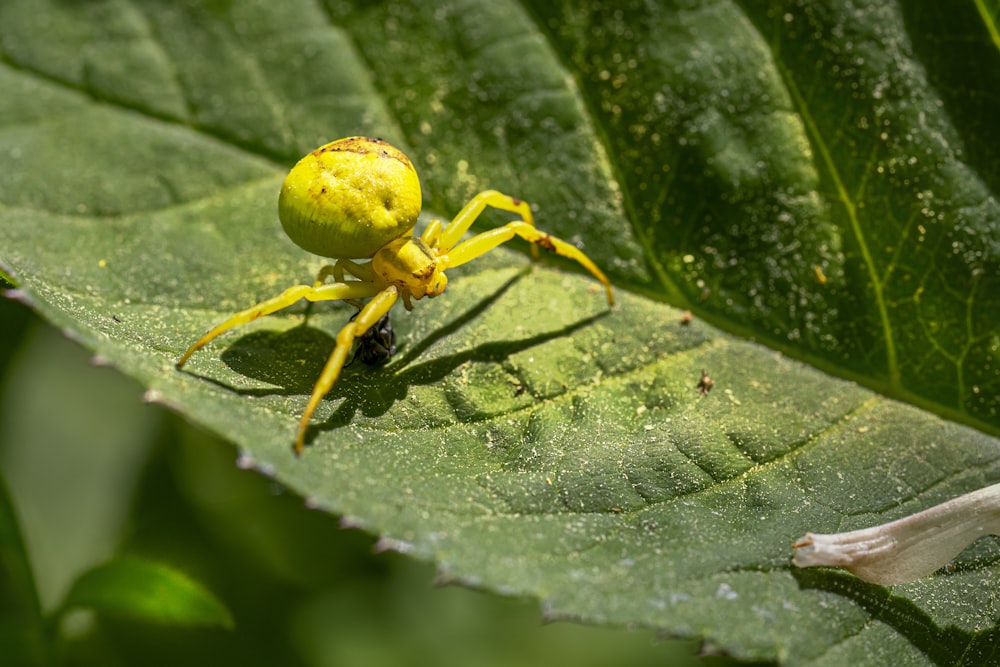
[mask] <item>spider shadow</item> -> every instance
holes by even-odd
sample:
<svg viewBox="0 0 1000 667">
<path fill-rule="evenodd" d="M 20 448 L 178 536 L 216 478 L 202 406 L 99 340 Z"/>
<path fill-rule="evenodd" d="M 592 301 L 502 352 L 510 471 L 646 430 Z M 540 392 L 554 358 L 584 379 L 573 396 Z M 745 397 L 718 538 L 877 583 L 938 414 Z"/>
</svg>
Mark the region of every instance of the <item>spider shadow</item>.
<svg viewBox="0 0 1000 667">
<path fill-rule="evenodd" d="M 427 350 L 460 330 L 491 307 L 512 287 L 532 270 L 530 265 L 506 281 L 497 289 L 464 312 L 411 346 L 402 348 L 386 366 L 372 369 L 361 363 L 348 363 L 325 400 L 344 400 L 324 422 L 311 425 L 305 439 L 312 442 L 318 432 L 334 430 L 350 424 L 359 411 L 366 417 L 377 417 L 386 413 L 395 402 L 405 397 L 410 387 L 433 384 L 446 377 L 463 364 L 471 362 L 501 362 L 509 356 L 556 338 L 566 336 L 608 314 L 604 311 L 559 329 L 518 340 L 488 342 L 458 353 L 414 364 Z M 243 376 L 272 385 L 268 387 L 241 387 L 202 374 L 192 373 L 197 377 L 239 395 L 256 397 L 309 395 L 335 344 L 335 337 L 309 324 L 310 308 L 304 308 L 302 324 L 284 331 L 257 331 L 244 335 L 230 344 L 219 356 L 230 369 Z"/>
<path fill-rule="evenodd" d="M 303 319 L 299 325 L 283 331 L 261 330 L 244 334 L 230 343 L 220 354 L 220 358 L 229 369 L 244 377 L 272 385 L 268 387 L 247 388 L 200 373 L 185 371 L 195 377 L 238 395 L 252 397 L 309 395 L 330 354 L 335 346 L 335 337 L 325 331 L 310 325 L 310 319 L 314 312 L 313 303 L 307 303 L 304 307 L 282 311 L 287 315 L 299 316 Z M 516 282 L 521 276 L 514 276 L 495 292 L 448 325 L 437 331 L 405 354 L 397 354 L 390 367 L 407 363 L 434 343 L 482 313 Z M 328 398 L 344 398 L 344 387 L 354 381 L 360 382 L 360 391 L 351 392 L 354 398 L 364 401 L 369 399 L 378 404 L 379 392 L 371 392 L 374 382 L 365 380 L 374 376 L 385 377 L 386 367 L 370 368 L 349 359 Z M 344 309 L 344 323 L 350 318 L 349 311 Z"/>
<path fill-rule="evenodd" d="M 452 374 L 458 367 L 470 362 L 499 363 L 512 355 L 560 337 L 567 336 L 609 314 L 607 310 L 585 318 L 564 327 L 518 340 L 508 340 L 483 343 L 463 351 L 414 364 L 428 349 L 460 330 L 491 307 L 513 286 L 532 270 L 529 265 L 471 308 L 400 353 L 383 368 L 365 370 L 357 373 L 350 384 L 338 382 L 327 396 L 326 401 L 346 397 L 325 422 L 309 426 L 305 442 L 311 442 L 318 432 L 335 430 L 351 423 L 359 410 L 365 417 L 378 417 L 388 411 L 396 401 L 405 398 L 411 387 L 435 384 Z"/>
<path fill-rule="evenodd" d="M 298 314 L 303 318 L 300 324 L 284 331 L 261 330 L 245 334 L 230 344 L 219 356 L 229 369 L 245 377 L 272 385 L 268 388 L 243 388 L 204 375 L 194 374 L 199 378 L 240 395 L 252 397 L 310 395 L 315 383 L 336 343 L 336 337 L 309 324 L 315 304 L 307 303 Z M 373 368 L 349 359 L 335 385 L 327 395 L 327 399 L 349 398 L 366 406 L 377 406 L 384 402 L 383 386 L 386 378 L 398 375 L 399 370 L 436 343 L 461 328 L 487 310 L 523 276 L 519 274 L 509 279 L 494 292 L 448 324 L 436 330 L 415 346 L 401 349 L 386 366 Z M 365 416 L 378 416 L 388 409 L 391 403 L 377 411 L 364 410 Z M 345 310 L 344 323 L 349 319 L 351 311 Z"/>
<path fill-rule="evenodd" d="M 606 311 L 576 321 L 564 327 L 518 340 L 500 341 L 484 343 L 463 351 L 415 364 L 409 363 L 419 356 L 420 352 L 430 347 L 437 341 L 458 330 L 464 322 L 474 317 L 463 317 L 429 336 L 411 349 L 396 363 L 387 368 L 380 374 L 370 373 L 355 385 L 363 390 L 372 389 L 372 393 L 366 394 L 367 401 L 353 400 L 344 400 L 327 420 L 320 424 L 311 425 L 307 433 L 307 442 L 311 441 L 319 431 L 330 431 L 350 424 L 359 410 L 367 417 L 376 417 L 386 412 L 398 400 L 405 398 L 410 387 L 434 384 L 442 380 L 466 363 L 499 363 L 513 355 L 554 339 L 567 336 L 607 315 Z M 334 390 L 327 398 L 338 397 Z M 354 392 L 345 386 L 345 391 Z"/>
</svg>

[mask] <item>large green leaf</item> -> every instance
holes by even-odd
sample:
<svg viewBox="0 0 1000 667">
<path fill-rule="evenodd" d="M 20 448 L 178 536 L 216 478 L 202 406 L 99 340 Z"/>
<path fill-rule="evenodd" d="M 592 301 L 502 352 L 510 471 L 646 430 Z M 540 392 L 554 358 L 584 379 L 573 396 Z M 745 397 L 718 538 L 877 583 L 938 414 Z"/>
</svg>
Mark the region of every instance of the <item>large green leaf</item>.
<svg viewBox="0 0 1000 667">
<path fill-rule="evenodd" d="M 830 532 L 893 518 L 997 479 L 998 440 L 827 375 L 730 335 L 741 334 L 940 414 L 1000 433 L 998 179 L 996 6 L 981 3 L 936 10 L 925 3 L 638 3 L 626 4 L 397 3 L 15 2 L 0 7 L 0 263 L 37 310 L 186 416 L 236 441 L 253 464 L 323 507 L 382 536 L 385 545 L 437 560 L 444 579 L 543 599 L 548 616 L 653 627 L 666 634 L 700 636 L 736 655 L 827 665 L 891 655 L 895 664 L 951 663 L 990 655 L 997 606 L 995 545 L 978 545 L 946 573 L 887 591 L 841 575 L 791 570 L 788 544 L 806 530 Z M 478 189 L 497 187 L 535 203 L 540 226 L 581 245 L 615 279 L 620 304 L 610 311 L 584 274 L 530 265 L 525 256 L 505 249 L 454 271 L 447 295 L 393 316 L 401 351 L 377 374 L 351 366 L 319 410 L 305 457 L 289 453 L 294 424 L 349 307 L 315 307 L 303 327 L 302 308 L 255 323 L 199 352 L 181 374 L 172 362 L 201 332 L 227 314 L 312 276 L 322 262 L 292 246 L 275 221 L 276 192 L 287 167 L 316 144 L 352 133 L 381 135 L 408 151 L 424 178 L 426 210 L 446 218 Z M 689 308 L 730 334 L 693 322 L 662 302 Z M 716 383 L 706 396 L 696 389 L 704 368 Z"/>
</svg>

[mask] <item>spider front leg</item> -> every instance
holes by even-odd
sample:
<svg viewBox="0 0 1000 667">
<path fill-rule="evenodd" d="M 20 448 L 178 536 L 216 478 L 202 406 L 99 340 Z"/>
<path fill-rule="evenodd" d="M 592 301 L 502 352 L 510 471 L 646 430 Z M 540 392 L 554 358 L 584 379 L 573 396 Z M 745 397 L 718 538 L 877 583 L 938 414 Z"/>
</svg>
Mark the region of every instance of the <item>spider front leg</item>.
<svg viewBox="0 0 1000 667">
<path fill-rule="evenodd" d="M 295 441 L 295 453 L 300 456 L 304 447 L 306 433 L 313 414 L 323 398 L 330 390 L 337 380 L 355 339 L 377 323 L 395 304 L 399 296 L 396 286 L 389 286 L 377 294 L 360 310 L 358 314 L 341 329 L 337 336 L 336 345 L 318 379 L 300 420 Z"/>
<path fill-rule="evenodd" d="M 337 263 L 330 265 L 325 265 L 319 270 L 314 286 L 317 287 L 321 285 L 332 275 L 334 278 L 335 282 L 344 282 L 345 274 L 349 274 L 363 281 L 369 282 L 373 282 L 374 276 L 370 263 L 360 264 L 349 259 L 338 259 Z"/>
<path fill-rule="evenodd" d="M 175 364 L 179 370 L 193 354 L 215 338 L 229 330 L 285 308 L 304 298 L 310 301 L 341 300 L 349 301 L 369 297 L 377 292 L 377 288 L 370 282 L 353 281 L 344 283 L 333 283 L 319 286 L 297 285 L 289 288 L 277 296 L 259 303 L 232 316 L 210 330 L 191 346 L 187 350 Z"/>
<path fill-rule="evenodd" d="M 605 288 L 609 305 L 614 305 L 614 300 L 610 283 L 605 275 L 586 254 L 574 246 L 558 238 L 539 230 L 527 221 L 513 221 L 501 227 L 478 234 L 456 246 L 446 256 L 446 268 L 458 266 L 483 255 L 516 236 L 515 235 L 553 252 L 576 261 L 590 272 Z"/>
<path fill-rule="evenodd" d="M 349 274 L 365 282 L 374 282 L 374 274 L 370 263 L 359 264 L 349 259 L 341 258 L 333 265 L 324 265 L 318 272 L 313 287 L 320 287 L 332 275 L 336 282 L 344 282 L 345 274 Z M 363 306 L 361 302 L 354 299 L 344 299 L 351 305 L 360 310 Z M 311 312 L 312 304 L 311 302 L 306 311 L 307 318 Z"/>
</svg>

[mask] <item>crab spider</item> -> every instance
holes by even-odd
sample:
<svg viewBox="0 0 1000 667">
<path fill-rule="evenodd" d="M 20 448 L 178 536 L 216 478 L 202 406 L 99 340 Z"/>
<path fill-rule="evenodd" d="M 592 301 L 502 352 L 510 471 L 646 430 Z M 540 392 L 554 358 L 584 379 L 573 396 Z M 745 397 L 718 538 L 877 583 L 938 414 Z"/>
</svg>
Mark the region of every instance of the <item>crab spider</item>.
<svg viewBox="0 0 1000 667">
<path fill-rule="evenodd" d="M 337 333 L 336 344 L 317 381 L 298 424 L 294 446 L 296 454 L 301 454 L 313 413 L 338 378 L 355 341 L 381 320 L 401 298 L 407 311 L 413 308 L 413 301 L 442 294 L 447 284 L 446 270 L 476 259 L 516 236 L 578 262 L 603 284 L 609 305 L 614 303 L 610 284 L 604 273 L 578 248 L 537 229 L 528 203 L 494 190 L 480 192 L 467 203 L 449 225 L 433 219 L 419 238 L 411 235 L 421 209 L 421 190 L 416 172 L 406 155 L 383 140 L 354 136 L 326 144 L 302 158 L 290 171 L 279 194 L 278 214 L 284 230 L 296 244 L 308 251 L 337 260 L 321 269 L 313 285 L 295 285 L 276 296 L 237 313 L 215 326 L 187 349 L 175 365 L 181 369 L 191 355 L 225 331 L 288 307 L 302 299 L 313 301 L 343 300 L 359 307 L 359 312 Z M 464 234 L 487 206 L 520 215 L 520 219 L 461 241 Z"/>
</svg>

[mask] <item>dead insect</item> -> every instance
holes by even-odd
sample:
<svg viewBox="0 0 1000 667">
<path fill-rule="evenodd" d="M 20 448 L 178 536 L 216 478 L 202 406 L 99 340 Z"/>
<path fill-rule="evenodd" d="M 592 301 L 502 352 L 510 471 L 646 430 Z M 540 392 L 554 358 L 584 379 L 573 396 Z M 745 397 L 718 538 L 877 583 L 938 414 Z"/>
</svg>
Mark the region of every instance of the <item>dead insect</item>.
<svg viewBox="0 0 1000 667">
<path fill-rule="evenodd" d="M 390 313 L 387 312 L 369 329 L 356 339 L 355 353 L 352 361 L 359 360 L 370 367 L 378 367 L 386 364 L 396 352 L 396 336 L 390 321 Z M 358 313 L 351 317 L 352 322 Z"/>
</svg>

